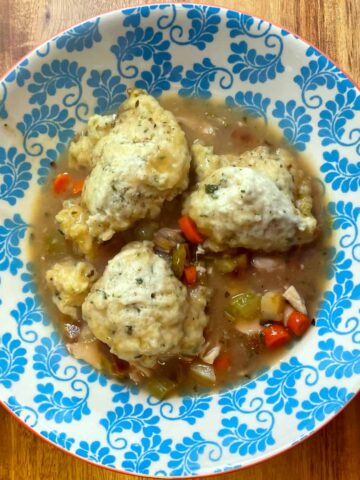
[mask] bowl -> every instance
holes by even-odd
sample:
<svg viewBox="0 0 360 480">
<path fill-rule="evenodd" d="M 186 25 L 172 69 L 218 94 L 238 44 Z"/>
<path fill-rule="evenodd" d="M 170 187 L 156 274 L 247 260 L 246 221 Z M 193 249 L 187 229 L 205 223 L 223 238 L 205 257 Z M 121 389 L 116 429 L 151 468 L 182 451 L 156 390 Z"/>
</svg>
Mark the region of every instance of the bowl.
<svg viewBox="0 0 360 480">
<path fill-rule="evenodd" d="M 58 35 L 32 52 L 12 69 L 0 82 L 0 203 L 0 296 L 2 320 L 0 324 L 0 397 L 2 404 L 32 431 L 61 449 L 98 465 L 124 472 L 155 476 L 182 477 L 213 474 L 246 467 L 281 452 L 312 434 L 334 417 L 358 391 L 360 386 L 360 322 L 359 318 L 360 294 L 360 214 L 359 201 L 360 179 L 360 94 L 353 82 L 318 50 L 287 31 L 247 14 L 205 5 L 176 5 L 158 4 L 115 11 L 82 23 Z M 235 388 L 197 396 L 183 396 L 160 402 L 136 387 L 127 386 L 105 377 L 69 355 L 53 325 L 45 313 L 36 289 L 27 246 L 34 198 L 49 174 L 51 162 L 56 160 L 74 134 L 82 129 L 91 114 L 111 111 L 123 101 L 129 86 L 142 87 L 156 97 L 170 90 L 181 95 L 220 98 L 279 129 L 290 145 L 310 158 L 326 194 L 327 208 L 333 219 L 332 259 L 325 292 L 316 317 L 316 327 L 274 364 L 254 378 Z"/>
</svg>

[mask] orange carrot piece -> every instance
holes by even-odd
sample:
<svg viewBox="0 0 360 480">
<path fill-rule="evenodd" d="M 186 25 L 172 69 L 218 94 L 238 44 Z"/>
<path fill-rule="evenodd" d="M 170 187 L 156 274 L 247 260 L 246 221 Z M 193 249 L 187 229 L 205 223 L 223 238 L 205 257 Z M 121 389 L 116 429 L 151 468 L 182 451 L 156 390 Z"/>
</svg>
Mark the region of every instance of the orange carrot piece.
<svg viewBox="0 0 360 480">
<path fill-rule="evenodd" d="M 197 271 L 195 266 L 191 265 L 187 266 L 185 266 L 184 271 L 184 277 L 185 281 L 188 285 L 192 285 L 196 283 L 197 277 Z"/>
<path fill-rule="evenodd" d="M 278 324 L 273 324 L 263 328 L 262 332 L 264 337 L 265 346 L 270 349 L 277 348 L 286 344 L 291 338 L 289 331 L 282 325 Z"/>
<path fill-rule="evenodd" d="M 301 336 L 306 332 L 309 327 L 311 323 L 311 322 L 310 318 L 306 315 L 300 312 L 295 310 L 290 315 L 288 319 L 287 324 L 288 328 L 297 336 Z"/>
<path fill-rule="evenodd" d="M 182 232 L 186 238 L 188 240 L 192 243 L 196 244 L 200 244 L 204 242 L 205 239 L 198 230 L 195 224 L 191 218 L 187 216 L 182 216 L 179 220 L 179 225 Z"/>
<path fill-rule="evenodd" d="M 61 173 L 56 176 L 53 182 L 53 189 L 56 194 L 61 194 L 65 192 L 68 188 L 70 184 L 71 180 L 70 174 L 66 173 Z"/>
<path fill-rule="evenodd" d="M 223 352 L 219 354 L 219 356 L 215 359 L 214 364 L 215 371 L 216 370 L 226 371 L 229 370 L 231 364 L 231 360 L 230 356 L 228 352 Z"/>
</svg>

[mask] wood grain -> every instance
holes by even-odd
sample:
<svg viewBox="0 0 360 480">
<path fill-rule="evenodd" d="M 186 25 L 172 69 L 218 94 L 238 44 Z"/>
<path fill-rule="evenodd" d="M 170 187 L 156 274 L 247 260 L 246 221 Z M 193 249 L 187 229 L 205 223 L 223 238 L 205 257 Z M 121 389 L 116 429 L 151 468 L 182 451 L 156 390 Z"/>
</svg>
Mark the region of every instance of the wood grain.
<svg viewBox="0 0 360 480">
<path fill-rule="evenodd" d="M 291 30 L 315 45 L 327 54 L 356 81 L 360 82 L 360 50 L 359 45 L 360 0 L 211 0 L 211 4 L 239 9 L 262 17 Z M 360 423 L 359 419 L 360 401 L 359 395 L 335 420 L 310 439 L 282 455 L 245 471 L 223 475 L 224 480 L 298 480 L 355 480 L 360 478 Z M 74 0 L 0 0 L 0 74 L 5 73 L 12 65 L 33 48 L 55 34 L 73 24 L 95 15 L 117 8 L 132 6 L 137 3 L 127 0 L 91 0 L 74 2 Z M 64 454 L 41 440 L 17 423 L 13 418 L 0 408 L 0 480 L 114 480 L 135 478 L 129 476 L 117 474 L 92 466 Z"/>
</svg>

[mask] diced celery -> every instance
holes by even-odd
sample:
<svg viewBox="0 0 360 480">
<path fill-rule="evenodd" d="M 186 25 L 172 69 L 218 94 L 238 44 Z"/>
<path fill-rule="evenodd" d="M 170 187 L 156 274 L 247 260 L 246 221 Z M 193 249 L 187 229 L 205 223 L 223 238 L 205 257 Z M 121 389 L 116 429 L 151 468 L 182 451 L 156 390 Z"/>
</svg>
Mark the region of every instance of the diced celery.
<svg viewBox="0 0 360 480">
<path fill-rule="evenodd" d="M 225 311 L 225 313 L 236 320 L 240 319 L 244 319 L 248 320 L 258 318 L 260 318 L 261 304 L 261 299 L 260 295 L 255 292 L 251 290 L 247 290 L 232 297 Z"/>
<path fill-rule="evenodd" d="M 215 259 L 213 263 L 214 268 L 220 273 L 230 273 L 234 271 L 237 267 L 237 263 L 236 258 L 228 257 L 220 257 Z"/>
<path fill-rule="evenodd" d="M 190 365 L 189 372 L 190 377 L 195 381 L 206 386 L 213 386 L 216 382 L 216 377 L 213 365 L 211 365 L 195 362 Z"/>
<path fill-rule="evenodd" d="M 175 274 L 180 279 L 182 275 L 184 270 L 186 260 L 187 252 L 186 245 L 184 244 L 177 244 L 177 245 L 173 251 L 172 258 L 172 268 Z"/>
<path fill-rule="evenodd" d="M 151 395 L 152 395 L 160 400 L 164 398 L 172 391 L 176 388 L 177 384 L 171 380 L 165 377 L 160 377 L 156 378 L 151 378 L 147 384 L 147 387 Z"/>
<path fill-rule="evenodd" d="M 227 256 L 219 257 L 215 258 L 213 263 L 214 267 L 218 272 L 223 273 L 230 273 L 236 270 L 243 269 L 247 267 L 247 254 L 241 254 L 234 257 Z"/>
</svg>

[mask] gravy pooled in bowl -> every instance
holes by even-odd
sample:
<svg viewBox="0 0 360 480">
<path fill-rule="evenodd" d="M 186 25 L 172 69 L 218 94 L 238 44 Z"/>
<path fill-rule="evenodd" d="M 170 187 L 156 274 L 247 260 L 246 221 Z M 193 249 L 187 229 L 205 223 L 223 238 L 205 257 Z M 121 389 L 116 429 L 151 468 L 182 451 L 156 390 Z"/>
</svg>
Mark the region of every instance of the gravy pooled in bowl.
<svg viewBox="0 0 360 480">
<path fill-rule="evenodd" d="M 35 205 L 31 248 L 39 290 L 49 315 L 59 327 L 69 352 L 77 358 L 85 360 L 103 373 L 142 384 L 155 396 L 162 398 L 176 391 L 233 384 L 271 362 L 289 342 L 307 341 L 301 338 L 309 329 L 326 280 L 328 232 L 322 193 L 316 186 L 307 162 L 290 150 L 276 132 L 239 110 L 214 101 L 167 96 L 155 99 L 142 90 L 133 89 L 116 114 L 91 117 L 85 130 L 72 141 L 66 154 L 54 167 L 54 171 L 44 186 Z"/>
</svg>

